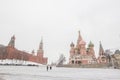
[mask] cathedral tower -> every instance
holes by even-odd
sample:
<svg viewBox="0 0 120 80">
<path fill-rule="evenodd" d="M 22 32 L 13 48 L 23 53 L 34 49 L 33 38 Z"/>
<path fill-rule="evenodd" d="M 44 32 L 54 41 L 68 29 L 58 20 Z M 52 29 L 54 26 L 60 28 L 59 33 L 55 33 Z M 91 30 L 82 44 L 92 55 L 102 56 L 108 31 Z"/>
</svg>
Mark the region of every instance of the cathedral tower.
<svg viewBox="0 0 120 80">
<path fill-rule="evenodd" d="M 104 50 L 100 41 L 99 52 L 99 56 L 104 55 Z"/>
<path fill-rule="evenodd" d="M 104 50 L 100 41 L 99 51 L 98 62 L 99 63 L 107 63 L 107 58 L 104 52 Z"/>
<path fill-rule="evenodd" d="M 79 47 L 79 44 L 82 39 L 80 32 L 81 31 L 78 31 L 78 35 L 77 46 L 75 47 Z"/>
<path fill-rule="evenodd" d="M 74 47 L 74 43 L 72 42 L 70 45 L 71 49 L 70 50 L 70 57 L 72 57 L 75 53 Z"/>
<path fill-rule="evenodd" d="M 94 44 L 90 41 L 88 45 L 87 51 L 88 55 L 96 56 L 95 55 L 94 48 Z"/>
<path fill-rule="evenodd" d="M 81 33 L 80 35 L 80 31 L 78 31 L 78 35 L 77 46 L 79 53 L 80 54 L 86 55 L 84 54 L 86 54 L 86 48 L 85 47 L 86 43 L 82 38 Z"/>
</svg>

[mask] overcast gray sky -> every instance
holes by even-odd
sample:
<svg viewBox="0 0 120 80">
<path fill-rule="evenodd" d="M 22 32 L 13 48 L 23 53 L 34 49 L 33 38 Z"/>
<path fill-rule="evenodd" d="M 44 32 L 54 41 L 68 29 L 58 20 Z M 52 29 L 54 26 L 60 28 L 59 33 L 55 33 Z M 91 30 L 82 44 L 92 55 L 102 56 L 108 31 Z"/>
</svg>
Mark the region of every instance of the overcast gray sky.
<svg viewBox="0 0 120 80">
<path fill-rule="evenodd" d="M 36 51 L 37 51 L 41 38 L 42 37 L 43 37 L 44 47 L 44 52 L 45 56 L 49 58 L 49 62 L 56 61 L 60 54 L 62 53 L 66 56 L 68 61 L 70 47 L 69 46 L 72 41 L 76 44 L 78 36 L 78 30 L 80 30 L 83 38 L 86 42 L 88 44 L 90 40 L 94 43 L 96 55 L 98 55 L 99 41 L 101 41 L 104 49 L 115 49 L 120 48 L 120 0 L 0 0 L 0 44 L 2 44 L 7 45 L 12 35 L 16 35 L 16 43 L 15 45 L 17 49 L 24 50 L 28 52 L 30 52 L 34 49 Z"/>
</svg>

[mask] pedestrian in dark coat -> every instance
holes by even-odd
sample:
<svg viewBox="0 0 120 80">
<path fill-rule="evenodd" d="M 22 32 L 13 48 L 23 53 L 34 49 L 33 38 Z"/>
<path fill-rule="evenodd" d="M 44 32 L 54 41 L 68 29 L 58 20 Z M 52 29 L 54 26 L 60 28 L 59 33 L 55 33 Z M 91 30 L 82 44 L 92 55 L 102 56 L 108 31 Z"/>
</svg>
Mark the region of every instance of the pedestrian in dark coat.
<svg viewBox="0 0 120 80">
<path fill-rule="evenodd" d="M 50 66 L 50 70 L 52 70 L 52 66 Z"/>
<path fill-rule="evenodd" d="M 47 66 L 46 68 L 48 72 L 49 67 Z"/>
</svg>

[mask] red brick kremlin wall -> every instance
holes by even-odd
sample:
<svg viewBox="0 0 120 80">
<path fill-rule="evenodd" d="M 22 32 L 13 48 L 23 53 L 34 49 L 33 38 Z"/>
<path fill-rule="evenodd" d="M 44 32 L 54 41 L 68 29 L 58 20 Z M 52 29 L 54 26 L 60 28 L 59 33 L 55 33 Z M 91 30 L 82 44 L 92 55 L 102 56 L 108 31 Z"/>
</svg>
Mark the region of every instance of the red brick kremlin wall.
<svg viewBox="0 0 120 80">
<path fill-rule="evenodd" d="M 3 49 L 0 49 L 0 59 L 15 59 L 19 60 L 30 61 L 42 64 L 47 64 L 47 62 L 48 58 L 41 56 L 33 55 L 29 53 L 22 51 L 18 50 L 15 48 L 8 46 L 6 47 L 4 47 L 4 52 Z M 38 54 L 39 54 L 39 53 L 38 52 Z"/>
</svg>

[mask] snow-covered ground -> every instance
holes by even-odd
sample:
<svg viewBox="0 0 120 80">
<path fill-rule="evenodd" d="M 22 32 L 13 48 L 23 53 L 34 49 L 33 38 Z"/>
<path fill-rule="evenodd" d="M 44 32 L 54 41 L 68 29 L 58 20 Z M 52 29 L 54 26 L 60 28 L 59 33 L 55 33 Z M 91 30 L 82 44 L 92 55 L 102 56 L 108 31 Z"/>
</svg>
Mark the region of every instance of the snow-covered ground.
<svg viewBox="0 0 120 80">
<path fill-rule="evenodd" d="M 3 65 L 7 64 L 10 65 L 10 64 L 13 65 L 17 64 L 20 65 L 33 65 L 42 66 L 42 64 L 40 64 L 33 62 L 20 60 L 16 60 L 12 59 L 13 60 L 7 59 L 3 60 L 0 60 L 0 64 Z"/>
<path fill-rule="evenodd" d="M 118 69 L 96 69 L 88 68 L 90 69 L 84 68 L 59 68 L 53 67 L 52 70 L 47 71 L 46 68 L 46 66 L 38 66 L 40 67 L 34 66 L 0 66 L 0 80 L 120 80 L 120 70 Z"/>
</svg>

